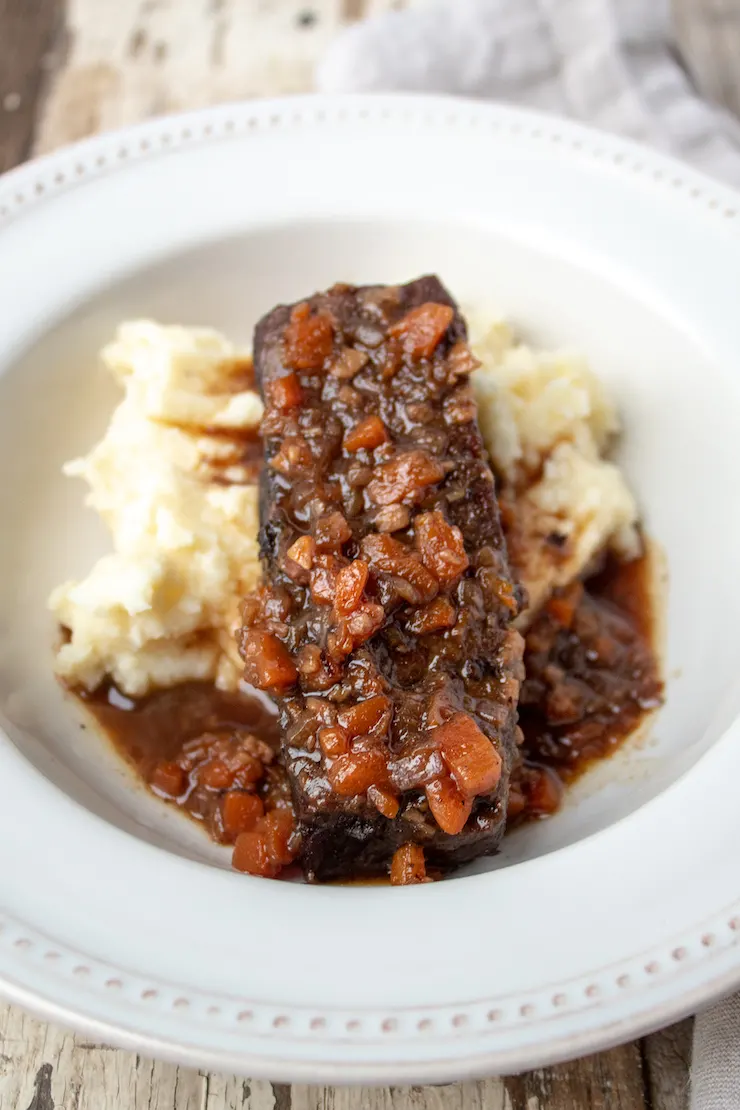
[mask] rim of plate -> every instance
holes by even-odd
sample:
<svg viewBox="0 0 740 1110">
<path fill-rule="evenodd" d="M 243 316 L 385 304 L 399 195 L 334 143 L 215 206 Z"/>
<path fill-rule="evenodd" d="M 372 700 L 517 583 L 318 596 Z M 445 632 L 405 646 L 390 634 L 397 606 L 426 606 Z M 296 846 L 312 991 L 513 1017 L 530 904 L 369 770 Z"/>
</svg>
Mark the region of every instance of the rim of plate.
<svg viewBox="0 0 740 1110">
<path fill-rule="evenodd" d="M 133 970 L 87 957 L 0 909 L 0 993 L 46 1019 L 64 1021 L 110 1042 L 188 1064 L 287 1081 L 429 1082 L 511 1072 L 600 1049 L 680 1017 L 740 984 L 740 897 L 676 935 L 669 944 L 641 952 L 568 983 L 547 984 L 534 998 L 488 998 L 441 1006 L 393 1007 L 350 1011 L 278 1005 L 141 978 Z M 444 97 L 389 95 L 307 96 L 223 105 L 154 120 L 91 138 L 30 162 L 0 177 L 0 250 L 4 231 L 18 218 L 58 195 L 140 161 L 154 160 L 179 149 L 249 138 L 249 134 L 389 122 L 451 128 L 468 127 L 525 147 L 557 147 L 563 157 L 607 163 L 612 172 L 639 179 L 658 194 L 674 193 L 737 236 L 740 231 L 740 195 L 668 157 L 587 127 L 525 109 Z M 62 796 L 68 807 L 82 809 L 30 767 L 0 730 L 0 765 L 23 766 L 39 779 L 39 788 Z M 297 1044 L 324 1048 L 321 1060 L 290 1052 Z M 436 1057 L 435 1045 L 453 1038 L 460 1051 Z M 740 739 L 737 721 L 715 747 L 726 751 L 730 741 Z M 375 1058 L 352 1051 L 364 1047 L 392 1053 Z M 680 790 L 685 774 L 651 805 Z M 204 1027 L 224 1036 L 219 1043 L 200 1035 Z M 173 858 L 159 848 L 140 843 L 142 851 Z M 408 1050 L 422 1041 L 431 1060 Z M 87 820 L 112 829 L 104 820 L 84 810 Z M 487 876 L 471 876 L 456 881 L 480 884 Z M 191 861 L 177 860 L 182 869 L 202 866 Z M 634 823 L 640 811 L 616 823 Z M 599 841 L 610 829 L 586 839 Z M 115 828 L 113 836 L 133 839 Z M 699 762 L 711 761 L 713 749 Z"/>
</svg>

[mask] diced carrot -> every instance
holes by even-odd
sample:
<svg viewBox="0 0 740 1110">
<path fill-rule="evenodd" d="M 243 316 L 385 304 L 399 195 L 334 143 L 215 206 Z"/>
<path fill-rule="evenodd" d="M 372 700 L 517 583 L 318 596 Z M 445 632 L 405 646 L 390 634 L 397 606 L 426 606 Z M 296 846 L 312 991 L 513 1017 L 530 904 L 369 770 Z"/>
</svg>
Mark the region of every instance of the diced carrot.
<svg viewBox="0 0 740 1110">
<path fill-rule="evenodd" d="M 277 408 L 283 411 L 288 411 L 301 405 L 303 400 L 303 390 L 295 373 L 291 372 L 279 378 L 273 379 L 266 388 L 269 399 Z"/>
<path fill-rule="evenodd" d="M 552 815 L 559 809 L 563 794 L 563 784 L 554 771 L 549 768 L 539 767 L 536 776 L 532 775 L 526 785 L 526 807 L 529 813 L 535 816 L 543 817 Z"/>
<path fill-rule="evenodd" d="M 421 635 L 452 627 L 456 620 L 456 611 L 450 600 L 445 597 L 438 597 L 426 606 L 418 609 L 413 612 L 408 622 L 408 627 L 411 631 Z"/>
<path fill-rule="evenodd" d="M 385 612 L 382 606 L 374 602 L 362 601 L 349 616 L 339 618 L 335 627 L 327 634 L 327 655 L 336 662 L 340 661 L 348 655 L 357 647 L 371 638 L 385 623 Z"/>
<path fill-rule="evenodd" d="M 297 681 L 298 673 L 288 650 L 276 636 L 264 630 L 253 628 L 246 632 L 242 640 L 242 652 L 245 665 L 244 676 L 246 681 L 259 689 L 279 691 L 285 691 Z"/>
<path fill-rule="evenodd" d="M 368 563 L 360 559 L 356 559 L 351 563 L 342 569 L 337 576 L 336 584 L 335 607 L 338 614 L 346 616 L 356 610 L 361 600 L 364 589 L 368 579 L 369 571 Z"/>
<path fill-rule="evenodd" d="M 570 629 L 577 609 L 581 601 L 584 590 L 582 583 L 577 582 L 562 592 L 550 598 L 546 605 L 547 613 L 555 622 L 565 629 Z"/>
<path fill-rule="evenodd" d="M 390 874 L 391 885 L 411 885 L 426 882 L 426 869 L 423 849 L 421 845 L 408 842 L 397 849 L 392 858 Z"/>
<path fill-rule="evenodd" d="M 382 815 L 391 820 L 397 816 L 400 807 L 398 797 L 389 790 L 372 784 L 368 789 L 367 794 L 368 800 L 374 805 Z"/>
<path fill-rule="evenodd" d="M 500 603 L 513 612 L 517 609 L 517 601 L 514 592 L 513 582 L 497 576 L 495 583 L 495 593 Z"/>
<path fill-rule="evenodd" d="M 334 758 L 346 754 L 349 750 L 349 742 L 346 733 L 342 728 L 334 726 L 330 726 L 321 729 L 318 734 L 318 740 L 324 755 L 330 758 Z"/>
<path fill-rule="evenodd" d="M 280 868 L 271 857 L 267 849 L 266 837 L 258 831 L 248 831 L 237 835 L 232 856 L 232 865 L 234 869 L 257 876 L 273 878 L 279 873 Z"/>
<path fill-rule="evenodd" d="M 344 437 L 343 444 L 345 450 L 351 453 L 364 449 L 371 450 L 388 441 L 388 436 L 385 426 L 378 415 L 372 415 L 361 421 L 347 432 Z"/>
<path fill-rule="evenodd" d="M 315 556 L 314 563 L 310 575 L 310 585 L 312 600 L 319 603 L 328 604 L 333 604 L 335 597 L 337 578 L 343 564 L 336 556 L 329 554 L 320 554 Z"/>
<path fill-rule="evenodd" d="M 448 523 L 440 510 L 418 515 L 414 521 L 415 542 L 423 563 L 435 576 L 441 585 L 449 585 L 467 569 L 469 562 L 464 546 L 463 536 L 459 528 Z"/>
<path fill-rule="evenodd" d="M 422 450 L 417 449 L 400 454 L 376 468 L 375 476 L 367 487 L 368 496 L 377 505 L 384 506 L 415 498 L 424 490 L 442 480 L 445 474 L 445 470 L 438 461 Z"/>
<path fill-rule="evenodd" d="M 350 739 L 360 736 L 372 734 L 376 735 L 384 733 L 390 724 L 392 705 L 390 699 L 383 695 L 377 695 L 338 711 L 337 719 L 339 724 Z"/>
<path fill-rule="evenodd" d="M 293 860 L 291 841 L 295 826 L 293 817 L 289 810 L 274 809 L 258 820 L 254 829 L 237 835 L 232 858 L 232 865 L 237 870 L 260 876 L 273 878 L 277 876 L 282 868 Z"/>
<path fill-rule="evenodd" d="M 265 837 L 268 853 L 278 866 L 284 866 L 293 861 L 293 853 L 291 847 L 291 840 L 296 827 L 292 812 L 288 809 L 276 808 L 271 810 L 260 820 L 258 827 Z"/>
<path fill-rule="evenodd" d="M 210 789 L 218 790 L 222 790 L 231 786 L 233 782 L 235 771 L 228 767 L 224 761 L 218 758 L 214 758 L 205 764 L 200 771 L 199 779 L 202 784 Z"/>
<path fill-rule="evenodd" d="M 292 309 L 291 318 L 284 332 L 283 351 L 285 363 L 293 369 L 308 371 L 321 369 L 333 350 L 334 335 L 331 319 L 325 314 L 311 315 L 308 304 L 304 303 Z"/>
<path fill-rule="evenodd" d="M 409 311 L 405 316 L 389 329 L 389 334 L 402 340 L 405 352 L 413 359 L 429 358 L 441 341 L 454 318 L 454 311 L 451 306 L 434 302 L 428 302 Z"/>
<path fill-rule="evenodd" d="M 352 533 L 343 515 L 337 511 L 320 516 L 316 524 L 314 536 L 316 550 L 320 552 L 337 552 L 341 550 L 342 545 L 352 538 Z"/>
<path fill-rule="evenodd" d="M 264 804 L 257 794 L 238 791 L 228 791 L 224 796 L 221 803 L 221 810 L 224 832 L 230 840 L 234 840 L 240 833 L 251 831 L 264 814 Z"/>
<path fill-rule="evenodd" d="M 427 800 L 431 811 L 439 827 L 445 832 L 451 835 L 457 835 L 463 828 L 472 810 L 473 801 L 463 797 L 451 777 L 446 776 L 428 783 L 425 788 Z"/>
<path fill-rule="evenodd" d="M 265 763 L 258 758 L 248 755 L 244 755 L 241 759 L 235 773 L 232 785 L 241 788 L 257 783 L 263 778 L 265 771 Z"/>
<path fill-rule="evenodd" d="M 341 796 L 350 796 L 365 793 L 371 785 L 384 785 L 388 780 L 388 771 L 383 753 L 376 748 L 366 751 L 349 753 L 337 758 L 328 771 L 328 779 L 335 793 Z"/>
<path fill-rule="evenodd" d="M 488 793 L 496 787 L 501 778 L 502 764 L 501 757 L 491 741 L 482 731 L 471 717 L 464 713 L 457 713 L 435 730 L 433 735 L 439 746 L 444 760 L 448 767 L 461 794 L 467 799 L 472 799 L 476 796 Z"/>
<path fill-rule="evenodd" d="M 287 555 L 304 570 L 309 571 L 312 566 L 315 547 L 313 539 L 308 536 L 301 536 L 288 548 Z"/>
<path fill-rule="evenodd" d="M 524 811 L 526 807 L 526 800 L 519 785 L 512 785 L 509 791 L 507 807 L 507 822 L 511 822 L 520 816 Z"/>
<path fill-rule="evenodd" d="M 362 542 L 363 553 L 371 569 L 393 575 L 407 583 L 409 598 L 413 604 L 420 604 L 430 601 L 438 592 L 438 583 L 435 577 L 423 564 L 417 555 L 404 544 L 390 535 L 384 533 L 368 534 Z"/>
<path fill-rule="evenodd" d="M 385 349 L 381 375 L 383 381 L 388 381 L 392 379 L 400 368 L 403 362 L 404 346 L 400 338 L 396 336 L 390 336 L 388 341 L 385 345 Z"/>
<path fill-rule="evenodd" d="M 154 768 L 151 779 L 151 785 L 163 794 L 169 797 L 176 798 L 184 793 L 187 783 L 185 771 L 175 761 L 161 761 Z"/>
</svg>

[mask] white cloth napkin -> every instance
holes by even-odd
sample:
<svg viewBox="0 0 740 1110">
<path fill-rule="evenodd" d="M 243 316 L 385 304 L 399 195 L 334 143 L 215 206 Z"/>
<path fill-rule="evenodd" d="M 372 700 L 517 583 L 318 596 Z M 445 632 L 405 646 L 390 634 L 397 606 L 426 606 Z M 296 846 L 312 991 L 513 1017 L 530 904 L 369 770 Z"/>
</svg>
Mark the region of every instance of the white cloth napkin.
<svg viewBox="0 0 740 1110">
<path fill-rule="evenodd" d="M 671 47 L 668 0 L 426 0 L 404 11 L 388 13 L 351 26 L 334 41 L 318 72 L 318 87 L 325 92 L 406 90 L 444 92 L 478 98 L 495 98 L 574 117 L 671 152 L 730 184 L 740 187 L 740 123 L 727 113 L 702 101 L 694 92 Z M 691 1110 L 740 1110 L 740 996 L 725 1001 L 697 1017 L 694 1036 Z"/>
<path fill-rule="evenodd" d="M 404 11 L 392 12 L 353 25 L 334 41 L 318 71 L 318 87 L 327 92 L 408 90 L 452 93 L 478 98 L 496 98 L 573 117 L 669 151 L 729 183 L 740 187 L 740 123 L 727 113 L 700 100 L 671 51 L 668 0 L 427 0 L 415 6 Z"/>
</svg>

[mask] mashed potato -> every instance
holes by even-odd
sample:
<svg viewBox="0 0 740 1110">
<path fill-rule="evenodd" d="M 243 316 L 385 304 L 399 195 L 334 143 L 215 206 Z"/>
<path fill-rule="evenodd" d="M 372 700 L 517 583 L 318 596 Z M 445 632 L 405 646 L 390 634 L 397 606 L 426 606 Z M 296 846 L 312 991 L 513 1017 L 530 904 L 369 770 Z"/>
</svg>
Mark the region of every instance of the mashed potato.
<svg viewBox="0 0 740 1110">
<path fill-rule="evenodd" d="M 212 680 L 226 689 L 238 686 L 240 667 L 234 637 L 241 597 L 258 581 L 258 505 L 252 470 L 243 466 L 244 435 L 257 429 L 262 413 L 261 402 L 244 378 L 244 354 L 215 332 L 139 322 L 123 324 L 102 358 L 125 391 L 103 440 L 86 457 L 67 464 L 65 473 L 85 479 L 91 489 L 86 502 L 100 514 L 111 532 L 114 552 L 102 558 L 82 582 L 67 582 L 53 592 L 49 607 L 70 635 L 57 654 L 57 671 L 65 680 L 91 690 L 108 676 L 130 697 L 191 679 Z M 637 507 L 618 469 L 602 457 L 619 428 L 618 416 L 598 381 L 581 359 L 517 344 L 506 324 L 488 322 L 472 330 L 474 351 L 483 365 L 473 375 L 482 431 L 497 472 L 507 513 L 512 561 L 530 596 L 530 617 L 553 590 L 579 576 L 606 545 L 626 556 L 638 554 Z"/>
<path fill-rule="evenodd" d="M 567 353 L 538 350 L 517 342 L 504 322 L 482 325 L 474 320 L 471 335 L 473 348 L 482 365 L 471 377 L 478 402 L 481 430 L 499 478 L 509 517 L 507 524 L 511 561 L 529 595 L 529 607 L 519 620 L 524 626 L 556 587 L 565 585 L 583 573 L 599 552 L 608 547 L 624 558 L 632 558 L 640 552 L 637 505 L 619 469 L 603 457 L 620 428 L 618 416 L 602 385 L 581 358 Z"/>
<path fill-rule="evenodd" d="M 230 688 L 237 684 L 239 663 L 232 631 L 238 622 L 240 597 L 256 583 L 259 573 L 257 540 L 258 514 L 254 469 L 243 465 L 245 433 L 255 433 L 263 413 L 260 399 L 244 380 L 245 356 L 214 331 L 161 326 L 145 321 L 122 324 L 114 342 L 103 351 L 103 361 L 126 391 L 102 441 L 84 458 L 68 463 L 64 473 L 85 479 L 90 488 L 86 502 L 99 513 L 110 530 L 114 551 L 101 559 L 82 582 L 67 582 L 53 591 L 49 607 L 70 635 L 57 654 L 56 668 L 61 677 L 90 691 L 108 675 L 127 695 L 138 696 L 157 686 L 166 686 L 190 679 L 208 679 Z"/>
</svg>

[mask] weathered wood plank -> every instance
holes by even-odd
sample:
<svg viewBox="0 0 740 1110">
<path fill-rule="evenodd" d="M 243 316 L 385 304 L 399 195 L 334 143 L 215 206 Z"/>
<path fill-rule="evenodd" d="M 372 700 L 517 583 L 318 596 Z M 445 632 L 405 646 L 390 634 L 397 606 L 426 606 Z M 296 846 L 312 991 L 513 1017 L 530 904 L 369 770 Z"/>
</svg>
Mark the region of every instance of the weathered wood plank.
<svg viewBox="0 0 740 1110">
<path fill-rule="evenodd" d="M 503 1080 L 435 1087 L 397 1088 L 332 1088 L 279 1085 L 216 1074 L 206 1074 L 92 1043 L 57 1026 L 42 1024 L 15 1007 L 0 1006 L 0 1110 L 68 1110 L 223 1110 L 515 1110 Z"/>
<path fill-rule="evenodd" d="M 680 1023 L 645 1039 L 643 1043 L 643 1053 L 649 1099 L 649 1105 L 655 1110 L 689 1110 L 689 1070 L 691 1058 L 693 1019 L 688 1019 Z"/>
<path fill-rule="evenodd" d="M 685 1110 L 685 1102 L 680 1101 L 686 1085 L 686 1027 L 653 1038 L 650 1051 L 651 1098 L 645 1100 L 639 1045 L 630 1045 L 586 1059 L 504 1080 L 494 1080 L 437 1087 L 395 1088 L 355 1088 L 287 1087 L 216 1074 L 207 1075 L 99 1045 L 52 1025 L 44 1025 L 14 1007 L 0 1007 L 0 1110 L 51 1110 L 52 1106 L 85 1110 L 238 1110 L 646 1110 Z"/>
<path fill-rule="evenodd" d="M 39 125 L 37 151 L 46 151 L 96 132 L 136 122 L 155 115 L 255 96 L 278 95 L 311 90 L 315 66 L 332 38 L 344 24 L 360 18 L 369 10 L 382 11 L 399 5 L 397 0 L 209 0 L 159 0 L 155 3 L 142 3 L 138 0 L 69 0 L 67 17 L 70 43 L 68 60 L 56 80 Z"/>
<path fill-rule="evenodd" d="M 204 1099 L 201 1110 L 290 1110 L 290 1087 L 213 1073 L 204 1076 L 205 1086 Z"/>
<path fill-rule="evenodd" d="M 292 1097 L 290 1110 L 514 1110 L 503 1081 L 497 1080 L 484 1081 L 432 1087 L 357 1088 L 330 1088 L 295 1086 L 291 1089 Z"/>
<path fill-rule="evenodd" d="M 43 1024 L 16 1008 L 0 1006 L 0 1110 L 119 1110 L 203 1110 L 205 1081 L 197 1072 L 139 1058 L 134 1054 L 95 1045 L 56 1026 Z"/>
<path fill-rule="evenodd" d="M 33 146 L 39 106 L 50 71 L 57 63 L 55 49 L 59 51 L 63 39 L 64 17 L 64 0 L 0 0 L 0 173 L 27 158 Z"/>
<path fill-rule="evenodd" d="M 638 1043 L 621 1047 L 584 1059 L 546 1069 L 533 1071 L 515 1079 L 506 1080 L 513 1110 L 602 1110 L 656 1110 L 656 1106 L 646 1103 L 641 1054 Z"/>
</svg>

